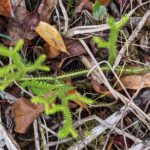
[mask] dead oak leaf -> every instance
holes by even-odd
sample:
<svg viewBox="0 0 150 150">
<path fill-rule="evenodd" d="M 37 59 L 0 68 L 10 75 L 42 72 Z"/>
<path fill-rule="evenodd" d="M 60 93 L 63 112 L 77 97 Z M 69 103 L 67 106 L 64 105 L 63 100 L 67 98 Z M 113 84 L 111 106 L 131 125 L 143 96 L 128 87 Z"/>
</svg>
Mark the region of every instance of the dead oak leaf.
<svg viewBox="0 0 150 150">
<path fill-rule="evenodd" d="M 126 89 L 130 89 L 137 90 L 141 88 L 145 88 L 150 87 L 150 74 L 146 74 L 144 75 L 129 75 L 121 77 L 121 79 L 120 79 L 122 83 Z M 118 86 L 118 90 L 122 90 L 122 88 L 119 84 Z"/>
<path fill-rule="evenodd" d="M 92 80 L 93 89 L 98 93 L 101 93 L 99 94 L 110 96 L 111 94 L 105 87 L 97 82 L 98 81 Z"/>
<path fill-rule="evenodd" d="M 30 100 L 25 98 L 20 98 L 13 104 L 12 108 L 12 112 L 15 120 L 15 132 L 20 133 L 25 133 L 29 127 L 33 122 L 44 110 L 44 106 L 42 105 L 36 105 L 32 104 Z"/>
</svg>

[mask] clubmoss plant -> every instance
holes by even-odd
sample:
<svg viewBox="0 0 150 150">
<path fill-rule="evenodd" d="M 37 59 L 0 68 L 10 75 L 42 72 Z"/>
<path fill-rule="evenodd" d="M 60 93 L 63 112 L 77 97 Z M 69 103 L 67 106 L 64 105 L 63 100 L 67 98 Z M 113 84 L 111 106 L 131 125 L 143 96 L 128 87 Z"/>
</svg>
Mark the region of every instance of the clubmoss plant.
<svg viewBox="0 0 150 150">
<path fill-rule="evenodd" d="M 36 70 L 40 70 L 49 71 L 49 68 L 46 66 L 42 65 L 42 64 L 45 60 L 46 59 L 45 55 L 41 55 L 35 62 L 34 64 L 26 64 L 23 60 L 23 59 L 19 53 L 23 45 L 23 40 L 19 40 L 14 48 L 10 49 L 4 46 L 5 45 L 0 45 L 0 54 L 1 56 L 9 58 L 11 60 L 12 64 L 5 66 L 1 68 L 0 69 L 0 90 L 3 90 L 14 81 L 18 81 L 22 78 L 26 76 L 27 74 Z"/>
<path fill-rule="evenodd" d="M 72 116 L 69 107 L 69 101 L 75 101 L 77 100 L 83 102 L 87 104 L 91 104 L 94 102 L 90 99 L 82 96 L 78 93 L 69 94 L 70 91 L 76 88 L 72 86 L 58 81 L 52 84 L 44 82 L 41 82 L 34 80 L 31 81 L 26 81 L 21 85 L 24 87 L 29 87 L 31 90 L 36 96 L 33 99 L 32 97 L 32 102 L 38 104 L 43 104 L 45 107 L 45 112 L 47 115 L 51 115 L 57 113 L 57 112 L 61 112 L 63 114 L 64 122 L 62 129 L 60 130 L 58 134 L 61 139 L 65 138 L 70 134 L 73 136 L 71 137 L 77 138 L 77 132 L 74 127 L 73 129 L 72 120 Z M 55 103 L 56 99 L 60 99 L 60 103 L 58 104 Z"/>
<path fill-rule="evenodd" d="M 130 16 L 126 15 L 124 16 L 123 16 L 121 20 L 119 22 L 115 22 L 115 19 L 113 17 L 109 17 L 107 21 L 107 23 L 110 27 L 110 30 L 109 39 L 110 40 L 106 41 L 99 37 L 95 36 L 93 38 L 94 42 L 96 43 L 99 48 L 107 48 L 108 50 L 109 55 L 108 60 L 108 61 L 112 66 L 116 58 L 117 54 L 117 40 L 119 33 L 119 29 L 120 31 L 122 27 L 128 22 L 129 18 L 129 17 Z"/>
<path fill-rule="evenodd" d="M 68 85 L 63 82 L 56 79 L 54 79 L 52 84 L 44 82 L 45 81 L 35 81 L 37 80 L 33 78 L 31 78 L 35 80 L 30 81 L 28 77 L 27 79 L 28 73 L 38 70 L 49 71 L 49 67 L 42 65 L 46 58 L 45 55 L 41 55 L 35 62 L 34 64 L 26 63 L 23 60 L 23 59 L 19 53 L 19 52 L 23 45 L 23 40 L 19 40 L 15 47 L 11 50 L 8 48 L 2 45 L 0 45 L 0 54 L 1 56 L 9 58 L 11 61 L 11 65 L 3 66 L 0 70 L 0 91 L 2 91 L 7 87 L 13 83 L 15 81 L 19 82 L 23 88 L 27 87 L 31 89 L 31 90 L 35 95 L 36 96 L 32 98 L 32 102 L 38 104 L 43 104 L 45 107 L 45 113 L 48 115 L 54 114 L 58 112 L 62 113 L 64 117 L 64 125 L 60 131 L 59 132 L 59 137 L 61 138 L 65 138 L 70 134 L 75 138 L 78 136 L 77 131 L 73 128 L 72 121 L 72 117 L 71 113 L 69 109 L 69 101 L 71 100 L 73 101 L 78 100 L 83 102 L 87 104 L 91 104 L 93 102 L 91 99 L 83 97 L 79 93 L 75 93 L 71 95 L 68 95 L 69 91 L 74 89 L 75 87 Z M 61 103 L 59 104 L 55 104 L 56 98 L 60 99 Z M 22 80 L 25 79 L 27 80 Z"/>
<path fill-rule="evenodd" d="M 64 124 L 62 128 L 59 132 L 58 134 L 61 139 L 65 138 L 70 134 L 75 138 L 78 136 L 77 132 L 73 126 L 72 116 L 69 107 L 69 102 L 78 100 L 87 104 L 92 104 L 93 102 L 91 99 L 84 97 L 75 91 L 73 94 L 69 94 L 71 90 L 75 89 L 76 88 L 63 82 L 63 78 L 64 79 L 72 77 L 76 77 L 87 74 L 89 70 L 82 70 L 64 74 L 60 76 L 54 77 L 50 76 L 46 77 L 29 77 L 27 74 L 37 70 L 41 70 L 48 71 L 49 69 L 48 67 L 43 65 L 43 63 L 45 59 L 45 55 L 41 55 L 33 64 L 24 62 L 23 59 L 19 53 L 20 49 L 21 49 L 23 44 L 23 40 L 19 40 L 15 47 L 11 50 L 8 48 L 2 45 L 0 45 L 0 55 L 8 58 L 13 61 L 11 61 L 11 65 L 7 65 L 0 68 L 0 88 L 1 92 L 3 90 L 10 85 L 15 81 L 19 82 L 22 87 L 25 88 L 29 88 L 35 96 L 35 97 L 32 98 L 32 102 L 36 104 L 43 104 L 45 108 L 45 112 L 47 115 L 51 115 L 59 112 L 63 114 L 64 122 Z M 132 68 L 125 68 L 122 70 L 121 66 L 114 69 L 118 73 L 120 72 L 130 74 L 136 74 L 141 73 L 145 71 L 150 71 L 150 67 L 142 68 Z M 110 71 L 110 70 L 107 66 L 103 67 L 102 68 L 103 71 Z M 56 99 L 59 99 L 60 103 L 56 102 Z"/>
</svg>

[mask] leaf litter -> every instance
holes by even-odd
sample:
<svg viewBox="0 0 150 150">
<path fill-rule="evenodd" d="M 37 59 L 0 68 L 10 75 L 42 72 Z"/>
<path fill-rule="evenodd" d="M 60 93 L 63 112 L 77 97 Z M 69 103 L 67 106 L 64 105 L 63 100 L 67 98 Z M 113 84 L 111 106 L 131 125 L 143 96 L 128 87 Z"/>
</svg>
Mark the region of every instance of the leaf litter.
<svg viewBox="0 0 150 150">
<path fill-rule="evenodd" d="M 97 62 L 107 61 L 109 56 L 107 49 L 98 47 L 93 40 L 93 36 L 97 35 L 104 39 L 104 41 L 108 40 L 109 34 L 109 30 L 101 32 L 96 32 L 100 25 L 107 23 L 108 16 L 113 16 L 116 21 L 120 20 L 123 16 L 131 11 L 135 8 L 138 7 L 130 19 L 134 26 L 128 23 L 123 29 L 124 34 L 120 33 L 116 45 L 118 52 L 132 33 L 137 24 L 136 19 L 142 18 L 149 8 L 150 4 L 144 5 L 146 1 L 137 1 L 131 2 L 124 0 L 86 0 L 70 1 L 72 0 L 62 1 L 64 9 L 60 5 L 61 0 L 47 0 L 35 1 L 33 0 L 25 1 L 23 6 L 19 0 L 13 3 L 9 0 L 1 0 L 0 5 L 0 40 L 2 44 L 10 47 L 15 45 L 20 38 L 24 39 L 25 44 L 21 52 L 22 57 L 24 62 L 34 62 L 38 55 L 45 54 L 47 57 L 45 64 L 51 68 L 51 72 L 35 71 L 29 75 L 33 77 L 41 76 L 51 76 L 55 77 L 71 73 L 78 73 L 88 68 L 89 72 L 94 66 L 92 61 L 89 57 L 86 46 L 82 45 L 79 39 L 83 39 L 92 52 Z M 1 103 L 1 119 L 4 126 L 17 142 L 21 149 L 43 149 L 43 145 L 45 146 L 54 143 L 50 149 L 60 149 L 64 150 L 68 149 L 72 150 L 75 145 L 80 146 L 79 142 L 82 138 L 83 142 L 90 135 L 93 140 L 89 143 L 85 145 L 86 149 L 107 149 L 111 150 L 122 149 L 127 149 L 137 144 L 134 138 L 145 142 L 150 133 L 143 120 L 139 120 L 138 113 L 133 111 L 131 107 L 127 106 L 130 111 L 125 111 L 120 120 L 114 125 L 115 129 L 111 132 L 107 131 L 100 134 L 94 139 L 91 134 L 96 124 L 95 120 L 88 122 L 88 118 L 95 114 L 99 118 L 107 119 L 111 115 L 120 110 L 124 105 L 121 101 L 115 99 L 105 84 L 101 84 L 98 79 L 100 75 L 97 68 L 89 76 L 83 75 L 65 79 L 64 82 L 68 85 L 76 87 L 68 92 L 67 97 L 80 93 L 94 100 L 95 104 L 88 105 L 78 99 L 69 103 L 68 107 L 72 114 L 72 120 L 75 124 L 80 122 L 76 129 L 82 136 L 68 142 L 61 140 L 57 146 L 57 140 L 58 136 L 57 132 L 65 121 L 60 113 L 53 115 L 44 115 L 44 107 L 42 104 L 36 105 L 31 102 L 33 94 L 29 88 L 23 88 L 15 82 L 4 91 L 18 97 L 13 104 L 6 100 L 4 95 L 0 97 L 8 103 Z M 120 62 L 122 69 L 119 73 L 115 70 L 117 74 L 117 78 L 110 69 L 105 69 L 104 73 L 110 85 L 124 96 L 131 97 L 136 106 L 149 116 L 149 99 L 150 75 L 148 70 L 138 73 L 138 66 L 143 67 L 150 65 L 148 60 L 149 54 L 149 26 L 148 20 L 130 45 L 126 45 L 127 50 Z M 82 27 L 78 34 L 70 37 L 63 32 L 68 18 L 68 29 Z M 11 64 L 11 60 L 6 59 L 1 56 L 0 61 L 1 67 L 8 64 Z M 11 108 L 12 114 L 4 115 L 6 107 Z M 14 83 L 20 90 L 16 94 L 10 92 L 14 89 L 15 92 Z M 54 104 L 60 105 L 60 99 L 56 97 Z M 91 31 L 84 34 L 79 33 L 83 30 Z M 125 69 L 131 69 L 127 74 L 122 71 Z M 83 56 L 91 62 L 86 61 L 82 61 Z M 41 47 L 42 50 L 39 54 L 37 47 Z M 52 103 L 48 108 L 54 108 Z M 35 126 L 35 119 L 37 122 L 37 129 Z M 106 139 L 101 141 L 101 136 Z M 126 137 L 124 132 L 129 134 Z M 53 95 L 53 92 L 47 96 Z M 23 139 L 19 138 L 24 135 Z M 105 134 L 109 134 L 107 138 Z M 5 127 L 5 122 L 8 126 Z M 84 29 L 86 25 L 88 28 Z M 108 123 L 104 121 L 103 124 Z"/>
</svg>

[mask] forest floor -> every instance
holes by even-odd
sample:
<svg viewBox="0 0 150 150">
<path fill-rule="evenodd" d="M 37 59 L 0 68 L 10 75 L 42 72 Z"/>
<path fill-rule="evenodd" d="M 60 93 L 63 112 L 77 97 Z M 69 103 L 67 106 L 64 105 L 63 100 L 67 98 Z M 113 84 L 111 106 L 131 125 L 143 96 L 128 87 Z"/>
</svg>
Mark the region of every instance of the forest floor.
<svg viewBox="0 0 150 150">
<path fill-rule="evenodd" d="M 150 47 L 150 0 L 37 0 L 1 0 L 0 3 L 0 109 L 0 149 L 19 150 L 114 150 L 146 150 L 150 149 Z"/>
</svg>

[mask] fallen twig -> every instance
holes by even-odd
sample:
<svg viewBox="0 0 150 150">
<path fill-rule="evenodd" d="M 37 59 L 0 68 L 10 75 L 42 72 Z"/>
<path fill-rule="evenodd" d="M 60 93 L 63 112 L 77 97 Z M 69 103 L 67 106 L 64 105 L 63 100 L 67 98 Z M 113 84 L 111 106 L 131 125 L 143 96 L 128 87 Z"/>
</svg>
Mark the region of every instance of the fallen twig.
<svg viewBox="0 0 150 150">
<path fill-rule="evenodd" d="M 4 142 L 6 145 L 8 150 L 21 150 L 19 146 L 18 145 L 11 136 L 10 136 L 2 125 L 1 123 L 0 125 L 0 134 L 1 140 L 4 140 Z"/>
<path fill-rule="evenodd" d="M 36 150 L 40 150 L 40 144 L 39 140 L 38 127 L 37 120 L 35 120 L 33 124 L 34 130 L 35 144 Z"/>
</svg>

